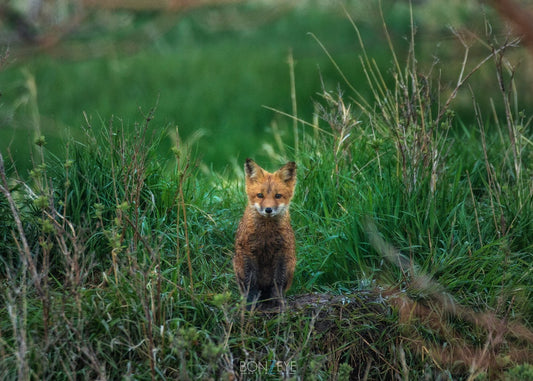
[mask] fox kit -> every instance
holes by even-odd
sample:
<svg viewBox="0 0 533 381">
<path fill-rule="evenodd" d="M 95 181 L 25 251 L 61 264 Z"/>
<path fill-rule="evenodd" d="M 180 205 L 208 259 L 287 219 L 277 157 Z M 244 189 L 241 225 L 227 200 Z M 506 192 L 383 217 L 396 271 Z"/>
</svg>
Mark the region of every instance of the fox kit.
<svg viewBox="0 0 533 381">
<path fill-rule="evenodd" d="M 293 161 L 286 164 L 274 173 L 269 173 L 256 164 L 253 160 L 247 159 L 244 166 L 246 189 L 248 204 L 237 229 L 233 265 L 239 287 L 248 304 L 248 308 L 259 300 L 270 300 L 269 304 L 282 305 L 284 293 L 290 288 L 292 281 L 296 262 L 294 233 L 290 222 L 289 207 L 296 181 L 296 165 Z"/>
</svg>

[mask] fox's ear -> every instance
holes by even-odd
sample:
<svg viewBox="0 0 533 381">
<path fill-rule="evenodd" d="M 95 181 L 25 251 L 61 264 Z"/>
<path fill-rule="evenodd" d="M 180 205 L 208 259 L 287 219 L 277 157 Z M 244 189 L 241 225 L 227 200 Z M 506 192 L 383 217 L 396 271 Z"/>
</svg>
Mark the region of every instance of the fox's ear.
<svg viewBox="0 0 533 381">
<path fill-rule="evenodd" d="M 250 180 L 256 180 L 263 176 L 263 169 L 258 165 L 251 159 L 247 157 L 244 167 L 246 178 Z"/>
<path fill-rule="evenodd" d="M 296 169 L 297 167 L 295 162 L 289 162 L 283 166 L 277 171 L 279 175 L 279 176 L 283 181 L 287 183 L 294 182 L 296 179 Z"/>
</svg>

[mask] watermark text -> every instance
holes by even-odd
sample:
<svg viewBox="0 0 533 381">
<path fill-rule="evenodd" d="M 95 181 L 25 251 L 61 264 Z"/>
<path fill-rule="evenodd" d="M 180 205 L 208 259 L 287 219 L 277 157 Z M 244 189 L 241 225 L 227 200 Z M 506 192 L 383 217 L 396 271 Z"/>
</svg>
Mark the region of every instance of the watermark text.
<svg viewBox="0 0 533 381">
<path fill-rule="evenodd" d="M 271 360 L 257 361 L 250 360 L 246 361 L 240 361 L 240 375 L 251 374 L 276 375 L 294 375 L 296 372 L 296 361 L 287 361 Z"/>
</svg>

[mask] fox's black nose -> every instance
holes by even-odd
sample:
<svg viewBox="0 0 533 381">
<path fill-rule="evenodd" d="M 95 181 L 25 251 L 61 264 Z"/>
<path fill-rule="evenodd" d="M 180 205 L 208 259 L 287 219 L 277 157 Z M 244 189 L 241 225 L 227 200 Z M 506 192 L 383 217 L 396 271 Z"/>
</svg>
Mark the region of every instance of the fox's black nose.
<svg viewBox="0 0 533 381">
<path fill-rule="evenodd" d="M 265 212 L 269 214 L 272 213 L 272 208 L 268 207 L 266 209 L 265 207 Z"/>
</svg>

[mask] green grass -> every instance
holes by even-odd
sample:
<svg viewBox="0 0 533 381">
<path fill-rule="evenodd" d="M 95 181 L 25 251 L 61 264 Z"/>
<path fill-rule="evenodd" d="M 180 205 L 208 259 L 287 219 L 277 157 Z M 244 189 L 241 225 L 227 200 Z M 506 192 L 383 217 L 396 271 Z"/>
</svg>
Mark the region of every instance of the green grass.
<svg viewBox="0 0 533 381">
<path fill-rule="evenodd" d="M 374 363 L 369 375 L 390 377 L 400 370 L 386 365 L 396 349 L 407 352 L 407 360 L 390 360 L 399 367 L 404 363 L 411 378 L 428 374 L 424 367 L 440 361 L 449 376 L 466 378 L 469 369 L 441 361 L 435 353 L 423 361 L 405 338 L 420 335 L 429 343 L 452 340 L 431 331 L 410 333 L 409 322 L 399 326 L 396 315 L 366 307 L 368 301 L 344 311 L 342 319 L 295 312 L 269 318 L 242 316 L 231 268 L 232 239 L 244 202 L 242 181 L 227 173 L 207 175 L 199 171 L 186 149 L 175 149 L 175 159 L 161 159 L 157 147 L 165 131 L 154 131 L 150 122 L 140 122 L 131 136 L 120 122 L 97 133 L 90 131 L 85 139 L 69 141 L 68 163 L 42 147 L 44 160 L 30 178 L 12 188 L 31 250 L 28 257 L 15 243 L 11 231 L 21 244 L 3 196 L 3 214 L 10 217 L 4 226 L 2 303 L 10 308 L 2 309 L 2 366 L 4 379 L 25 376 L 40 378 L 151 378 L 218 378 L 253 367 L 250 378 L 265 377 L 254 366 L 284 360 L 299 377 L 327 378 L 331 371 L 364 375 L 365 368 L 358 363 Z M 409 192 L 396 160 L 396 149 L 392 142 L 381 145 L 378 164 L 371 126 L 363 122 L 352 126 L 353 138 L 339 149 L 338 135 L 304 133 L 301 152 L 297 153 L 299 183 L 292 214 L 299 248 L 299 260 L 292 295 L 318 290 L 347 295 L 365 290 L 374 294 L 377 287 L 406 287 L 412 297 L 431 300 L 431 291 L 416 285 L 417 273 L 403 274 L 385 260 L 367 237 L 364 216 L 372 216 L 386 238 L 415 262 L 462 305 L 476 311 L 494 310 L 497 315 L 531 326 L 531 222 L 522 215 L 532 212 L 531 197 L 518 206 L 521 192 L 531 196 L 527 182 L 503 182 L 511 174 L 505 165 L 495 173 L 503 187 L 490 190 L 478 133 L 449 132 L 450 153 L 433 192 L 425 171 Z M 495 134 L 486 155 L 495 168 L 509 142 Z M 471 328 L 461 322 L 458 329 L 471 336 L 471 346 L 484 346 L 485 326 Z M 498 191 L 503 215 L 493 222 L 495 210 L 490 206 Z M 35 277 L 24 258 L 31 258 L 42 275 Z M 23 342 L 29 350 L 22 358 L 16 358 Z M 498 231 L 503 220 L 512 222 L 505 232 Z M 513 356 L 502 369 L 522 362 Z M 372 339 L 373 355 L 362 355 Z M 463 157 L 463 146 L 470 146 L 469 158 Z M 338 110 L 327 105 L 323 109 L 331 115 Z M 339 346 L 333 352 L 324 343 Z M 349 355 L 341 356 L 343 345 Z M 338 333 L 327 337 L 329 329 Z"/>
<path fill-rule="evenodd" d="M 291 50 L 296 62 L 296 86 L 300 103 L 299 112 L 301 117 L 311 119 L 313 108 L 312 100 L 320 86 L 320 76 L 333 83 L 337 82 L 333 67 L 307 32 L 313 31 L 338 53 L 338 58 L 351 65 L 354 55 L 343 48 L 354 41 L 349 22 L 338 23 L 339 16 L 331 12 L 312 12 L 304 10 L 295 10 L 272 22 L 242 30 L 208 30 L 210 12 L 193 12 L 167 30 L 157 22 L 166 22 L 157 18 L 136 21 L 137 27 L 160 28 L 164 34 L 155 41 L 146 41 L 146 36 L 139 37 L 132 31 L 126 36 L 111 34 L 93 37 L 108 38 L 115 47 L 111 55 L 91 58 L 87 43 L 79 37 L 65 43 L 67 52 L 38 56 L 32 60 L 16 57 L 16 49 L 8 61 L 11 65 L 0 72 L 3 106 L 0 110 L 1 122 L 2 152 L 11 148 L 21 170 L 28 168 L 28 143 L 40 132 L 47 136 L 50 146 L 60 146 L 66 134 L 80 137 L 80 127 L 89 124 L 99 127 L 114 115 L 124 120 L 125 125 L 132 125 L 141 115 L 157 105 L 156 121 L 162 129 L 177 125 L 184 140 L 200 133 L 202 144 L 213 148 L 202 150 L 202 161 L 220 171 L 234 160 L 257 154 L 258 144 L 270 138 L 273 122 L 283 131 L 287 121 L 266 109 L 264 105 L 291 113 L 288 57 Z M 68 47 L 77 52 L 79 43 L 84 47 L 89 59 L 82 55 L 82 60 L 69 56 Z M 132 43 L 129 39 L 142 42 L 133 54 L 125 54 L 120 47 Z M 173 142 L 165 139 L 160 148 L 165 155 Z M 290 144 L 290 135 L 283 138 Z"/>
<path fill-rule="evenodd" d="M 318 11 L 307 5 L 281 11 L 251 4 L 195 11 L 186 14 L 176 23 L 173 17 L 123 12 L 106 15 L 107 24 L 96 16 L 87 20 L 87 24 L 60 45 L 45 52 L 26 52 L 14 45 L 0 73 L 2 100 L 0 111 L 0 149 L 5 153 L 9 149 L 21 173 L 31 169 L 30 146 L 36 135 L 45 134 L 50 148 L 60 147 L 69 135 L 80 138 L 82 127 L 88 124 L 98 128 L 116 115 L 129 127 L 157 104 L 156 123 L 162 129 L 178 125 L 182 139 L 198 139 L 209 150 L 201 150 L 202 163 L 219 171 L 250 156 L 266 160 L 268 156 L 261 147 L 264 142 L 272 144 L 272 131 L 278 129 L 285 144 L 292 145 L 289 120 L 261 106 L 292 113 L 290 70 L 287 61 L 291 51 L 296 64 L 294 70 L 298 117 L 311 121 L 322 84 L 330 91 L 344 81 L 310 33 L 328 48 L 345 75 L 364 97 L 372 97 L 372 89 L 367 82 L 358 58 L 363 53 L 344 11 L 335 7 L 321 7 Z M 463 58 L 463 47 L 452 34 L 432 18 L 446 12 L 446 23 L 471 25 L 475 32 L 485 28 L 477 8 L 470 13 L 451 16 L 462 8 L 455 5 L 444 12 L 429 4 L 415 7 L 420 65 L 431 65 L 437 55 L 441 60 L 443 93 L 457 80 L 453 75 Z M 364 37 L 366 51 L 379 67 L 390 67 L 391 58 L 387 51 L 377 1 L 346 5 L 356 20 Z M 409 9 L 406 4 L 385 1 L 382 5 L 385 19 L 401 56 L 407 55 L 409 30 Z M 497 89 L 491 68 L 486 65 L 471 83 L 481 105 L 490 108 L 490 97 Z M 467 124 L 474 120 L 468 91 L 463 91 L 455 101 L 455 109 Z M 470 50 L 470 57 L 483 57 L 490 51 L 477 45 Z M 524 88 L 517 107 L 523 107 L 529 103 L 529 90 Z M 171 139 L 163 139 L 160 149 L 164 157 L 172 144 Z M 386 83 L 393 87 L 394 79 L 385 71 Z M 516 81 L 515 86 L 526 86 L 527 81 Z M 270 12 L 269 22 L 262 21 Z"/>
<path fill-rule="evenodd" d="M 5 217 L 0 229 L 0 375 L 2 379 L 228 379 L 278 379 L 284 376 L 305 379 L 406 379 L 437 378 L 454 379 L 515 378 L 527 380 L 531 372 L 533 297 L 532 271 L 533 247 L 533 203 L 530 119 L 509 105 L 499 105 L 505 113 L 487 124 L 484 110 L 471 125 L 462 123 L 446 100 L 450 93 L 416 64 L 414 52 L 395 66 L 394 51 L 389 55 L 392 69 L 374 66 L 362 52 L 362 64 L 370 93 L 359 95 L 346 84 L 346 93 L 317 88 L 316 118 L 298 126 L 298 148 L 276 142 L 296 141 L 290 120 L 269 135 L 276 154 L 265 154 L 259 164 L 272 169 L 290 159 L 298 163 L 298 186 L 290 211 L 298 245 L 298 264 L 289 300 L 304 304 L 281 314 L 248 314 L 241 304 L 231 265 L 234 233 L 246 201 L 242 174 L 231 167 L 209 172 L 198 159 L 206 141 L 178 140 L 175 128 L 160 120 L 169 96 L 161 94 L 156 110 L 144 109 L 137 118 L 83 121 L 84 129 L 65 138 L 66 149 L 57 151 L 43 128 L 44 139 L 35 140 L 31 174 L 19 172 L 2 151 L 7 177 L 1 179 L 0 214 Z M 495 67 L 504 81 L 510 81 L 503 67 Z M 511 101 L 520 93 L 497 95 Z"/>
</svg>

